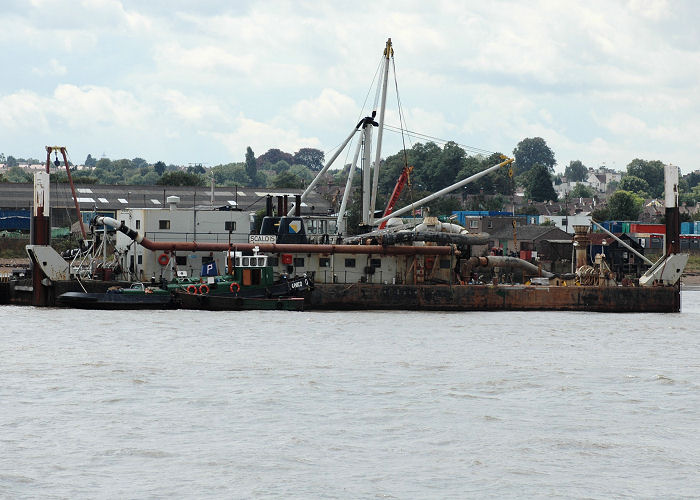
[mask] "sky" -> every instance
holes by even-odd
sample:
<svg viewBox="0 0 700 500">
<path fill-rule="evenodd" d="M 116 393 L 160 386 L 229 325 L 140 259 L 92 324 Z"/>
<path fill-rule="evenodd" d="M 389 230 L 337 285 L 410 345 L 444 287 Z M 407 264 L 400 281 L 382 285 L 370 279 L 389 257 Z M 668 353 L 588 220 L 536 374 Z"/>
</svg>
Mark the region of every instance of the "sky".
<svg viewBox="0 0 700 500">
<path fill-rule="evenodd" d="M 181 165 L 200 163 L 207 166 L 243 161 L 249 145 L 258 156 L 273 147 L 292 153 L 303 147 L 321 148 L 328 157 L 375 104 L 373 83 L 387 38 L 393 41 L 395 70 L 390 75 L 386 124 L 399 127 L 397 86 L 406 129 L 488 151 L 510 154 L 524 137 L 543 137 L 556 156 L 558 173 L 572 161 L 623 170 L 634 157 L 676 164 L 684 174 L 700 167 L 696 159 L 700 125 L 700 2 L 677 0 L 582 1 L 536 0 L 374 2 L 178 0 L 120 1 L 116 0 L 1 0 L 0 5 L 0 152 L 17 157 L 45 158 L 44 145 L 67 146 L 71 161 L 82 164 L 88 154 L 113 159 L 137 157 Z M 381 156 L 395 154 L 402 146 L 402 135 L 387 130 Z M 336 166 L 349 162 L 353 152 L 342 151 Z M 406 147 L 424 140 L 408 137 Z"/>
</svg>

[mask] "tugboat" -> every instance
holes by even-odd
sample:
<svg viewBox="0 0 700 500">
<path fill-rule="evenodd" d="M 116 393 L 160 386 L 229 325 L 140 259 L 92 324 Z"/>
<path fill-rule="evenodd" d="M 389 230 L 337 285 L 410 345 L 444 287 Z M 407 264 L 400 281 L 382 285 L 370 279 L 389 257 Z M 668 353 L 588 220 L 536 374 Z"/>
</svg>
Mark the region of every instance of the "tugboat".
<svg viewBox="0 0 700 500">
<path fill-rule="evenodd" d="M 212 262 L 210 270 L 204 269 L 202 282 L 199 286 L 191 284 L 186 287 L 179 287 L 174 293 L 178 306 L 187 309 L 228 310 L 303 310 L 304 304 L 303 294 L 313 288 L 313 281 L 306 275 L 294 277 L 283 275 L 275 282 L 272 266 L 268 266 L 268 256 L 259 253 L 259 247 L 255 246 L 252 255 L 248 256 L 238 251 L 226 251 L 227 273 L 222 276 L 212 276 L 207 274 L 215 273 L 216 266 Z"/>
<path fill-rule="evenodd" d="M 313 288 L 313 281 L 307 276 L 292 277 L 283 276 L 276 282 L 273 277 L 273 268 L 268 265 L 268 256 L 260 254 L 258 248 L 254 248 L 251 256 L 243 255 L 243 252 L 227 252 L 227 273 L 218 276 L 214 262 L 203 266 L 202 277 L 198 280 L 180 277 L 170 282 L 157 284 L 154 280 L 149 284 L 138 282 L 126 288 L 115 286 L 103 293 L 67 292 L 60 295 L 57 299 L 57 305 L 70 307 L 94 309 L 172 309 L 176 308 L 222 310 L 303 310 L 304 302 L 303 293 Z"/>
</svg>

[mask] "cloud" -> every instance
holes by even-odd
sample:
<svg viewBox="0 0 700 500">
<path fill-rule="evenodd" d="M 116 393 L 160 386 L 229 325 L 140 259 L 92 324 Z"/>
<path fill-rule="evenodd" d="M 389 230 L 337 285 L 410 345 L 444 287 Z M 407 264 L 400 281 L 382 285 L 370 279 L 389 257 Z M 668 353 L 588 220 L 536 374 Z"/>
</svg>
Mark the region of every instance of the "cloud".
<svg viewBox="0 0 700 500">
<path fill-rule="evenodd" d="M 322 125 L 332 121 L 335 124 L 341 123 L 346 120 L 349 126 L 359 111 L 359 107 L 352 98 L 333 89 L 324 88 L 318 97 L 309 99 L 303 99 L 295 104 L 291 107 L 290 116 L 294 121 L 300 124 L 305 123 Z"/>
<path fill-rule="evenodd" d="M 25 127 L 30 128 L 37 124 L 46 129 L 63 126 L 76 130 L 82 130 L 99 126 L 114 128 L 145 129 L 151 112 L 148 107 L 129 92 L 94 86 L 78 86 L 66 84 L 57 86 L 52 96 L 45 97 L 31 91 L 23 90 L 0 98 L 0 121 L 6 128 Z"/>
<path fill-rule="evenodd" d="M 257 155 L 261 154 L 272 148 L 277 148 L 285 151 L 294 152 L 303 147 L 320 147 L 320 141 L 314 137 L 304 137 L 295 129 L 280 127 L 248 118 L 241 113 L 235 120 L 235 129 L 230 132 L 211 132 L 205 133 L 224 145 L 230 153 L 238 157 L 243 157 L 249 145 Z"/>
<path fill-rule="evenodd" d="M 551 145 L 561 166 L 576 158 L 588 163 L 626 164 L 632 157 L 650 154 L 678 164 L 694 165 L 700 113 L 700 32 L 695 26 L 700 10 L 696 2 L 649 0 L 562 2 L 553 0 L 478 2 L 462 3 L 443 0 L 428 3 L 411 0 L 397 5 L 379 1 L 356 10 L 340 3 L 273 0 L 264 3 L 211 1 L 194 4 L 184 1 L 76 0 L 68 4 L 58 0 L 9 3 L 0 13 L 3 66 L 13 68 L 13 78 L 0 81 L 0 124 L 3 138 L 16 145 L 33 143 L 35 130 L 64 134 L 68 142 L 94 141 L 93 151 L 112 148 L 127 156 L 161 156 L 177 141 L 178 156 L 208 154 L 242 159 L 249 144 L 259 153 L 271 147 L 293 150 L 306 146 L 329 149 L 343 140 L 360 115 L 359 107 L 367 94 L 370 107 L 375 94 L 369 89 L 387 37 L 393 37 L 398 85 L 409 130 L 507 154 L 524 137 L 541 136 Z M 398 126 L 392 76 L 387 123 Z M 399 137 L 386 133 L 385 156 L 401 147 Z"/>
<path fill-rule="evenodd" d="M 47 76 L 64 76 L 67 72 L 67 68 L 59 63 L 56 59 L 51 58 L 47 67 L 36 67 L 32 68 L 32 72 L 38 76 L 42 77 Z"/>
</svg>

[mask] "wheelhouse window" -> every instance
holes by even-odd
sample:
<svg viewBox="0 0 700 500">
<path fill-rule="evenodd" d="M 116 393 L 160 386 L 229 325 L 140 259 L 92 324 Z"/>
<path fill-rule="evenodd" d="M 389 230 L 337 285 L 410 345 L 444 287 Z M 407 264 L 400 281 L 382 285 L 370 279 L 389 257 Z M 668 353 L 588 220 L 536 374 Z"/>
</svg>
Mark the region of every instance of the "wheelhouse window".
<svg viewBox="0 0 700 500">
<path fill-rule="evenodd" d="M 162 230 L 166 230 L 170 229 L 170 220 L 159 220 L 159 229 Z"/>
</svg>

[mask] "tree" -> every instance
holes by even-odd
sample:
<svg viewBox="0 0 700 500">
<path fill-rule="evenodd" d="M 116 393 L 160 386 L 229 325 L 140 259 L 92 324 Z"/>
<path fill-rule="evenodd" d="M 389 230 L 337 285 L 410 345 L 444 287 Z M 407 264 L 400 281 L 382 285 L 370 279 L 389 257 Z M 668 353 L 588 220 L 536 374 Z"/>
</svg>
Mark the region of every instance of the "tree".
<svg viewBox="0 0 700 500">
<path fill-rule="evenodd" d="M 226 186 L 230 186 L 237 185 L 246 186 L 250 185 L 251 181 L 246 172 L 245 164 L 241 163 L 231 163 L 223 165 L 217 165 L 209 170 L 217 185 Z"/>
<path fill-rule="evenodd" d="M 515 158 L 515 162 L 518 174 L 527 172 L 538 164 L 544 166 L 549 172 L 553 172 L 556 162 L 553 151 L 547 145 L 544 139 L 538 137 L 533 138 L 526 138 L 519 142 L 513 153 Z"/>
<path fill-rule="evenodd" d="M 619 184 L 619 189 L 626 191 L 632 192 L 639 195 L 644 197 L 648 196 L 650 191 L 650 187 L 646 180 L 633 175 L 625 175 L 621 180 Z"/>
<path fill-rule="evenodd" d="M 184 172 L 184 171 L 165 172 L 158 180 L 157 185 L 180 186 L 205 186 L 205 179 L 201 176 L 197 174 Z"/>
<path fill-rule="evenodd" d="M 11 183 L 23 183 L 32 182 L 33 178 L 32 174 L 26 171 L 22 168 L 15 165 L 15 166 L 10 167 L 6 174 L 7 181 Z M 8 157 L 8 159 L 12 157 Z"/>
<path fill-rule="evenodd" d="M 159 161 L 154 164 L 154 170 L 159 176 L 163 175 L 166 169 L 166 165 L 163 161 Z"/>
<path fill-rule="evenodd" d="M 536 164 L 529 173 L 529 182 L 526 190 L 529 198 L 539 202 L 552 200 L 553 201 L 557 201 L 557 195 L 553 187 L 548 167 L 538 164 Z"/>
<path fill-rule="evenodd" d="M 570 196 L 576 198 L 592 198 L 594 194 L 593 190 L 589 187 L 585 185 L 580 183 L 576 183 L 576 184 L 570 193 Z"/>
<path fill-rule="evenodd" d="M 10 156 L 7 157 L 6 162 L 6 167 L 14 167 L 18 166 L 18 160 L 14 157 L 10 155 Z"/>
<path fill-rule="evenodd" d="M 187 167 L 187 173 L 194 174 L 204 174 L 207 172 L 206 171 L 202 165 L 203 164 L 195 164 Z"/>
<path fill-rule="evenodd" d="M 148 165 L 148 163 L 145 159 L 138 157 L 131 159 L 131 163 L 134 168 L 140 168 L 144 166 Z"/>
<path fill-rule="evenodd" d="M 291 174 L 297 177 L 303 183 L 301 184 L 306 184 L 310 183 L 313 179 L 314 175 L 309 168 L 301 164 L 297 164 L 290 167 L 291 168 L 287 171 Z"/>
<path fill-rule="evenodd" d="M 643 206 L 643 200 L 634 194 L 623 190 L 619 190 L 609 197 L 607 204 L 608 214 L 609 220 L 637 220 Z"/>
<path fill-rule="evenodd" d="M 700 171 L 695 171 L 681 177 L 687 181 L 687 189 L 689 190 L 700 184 Z M 0 162 L 2 162 L 2 158 L 0 156 Z"/>
<path fill-rule="evenodd" d="M 289 170 L 290 166 L 288 162 L 284 160 L 281 160 L 271 165 L 269 165 L 270 169 L 277 173 L 283 172 Z"/>
<path fill-rule="evenodd" d="M 595 221 L 600 222 L 610 220 L 608 207 L 599 206 L 591 212 L 591 216 Z"/>
<path fill-rule="evenodd" d="M 267 152 L 259 156 L 256 161 L 258 166 L 262 168 L 270 168 L 270 166 L 276 164 L 281 161 L 283 161 L 290 165 L 294 163 L 294 155 L 284 152 L 279 149 L 269 149 Z"/>
<path fill-rule="evenodd" d="M 97 162 L 97 160 L 90 155 L 92 154 L 88 154 L 84 163 L 85 166 L 91 168 L 95 166 Z"/>
<path fill-rule="evenodd" d="M 255 184 L 257 180 L 257 165 L 255 155 L 251 147 L 249 145 L 246 151 L 245 160 L 245 164 L 246 172 L 252 183 Z"/>
<path fill-rule="evenodd" d="M 586 166 L 582 164 L 581 160 L 573 160 L 575 161 L 570 161 L 570 165 L 565 168 L 565 175 L 569 182 L 576 182 L 585 181 L 588 174 L 588 170 Z"/>
<path fill-rule="evenodd" d="M 298 188 L 301 186 L 302 182 L 297 176 L 288 171 L 278 173 L 272 180 L 271 183 L 271 187 L 280 188 Z"/>
<path fill-rule="evenodd" d="M 313 171 L 320 171 L 324 165 L 325 156 L 323 152 L 314 148 L 302 148 L 294 154 L 294 163 L 305 165 L 308 168 Z"/>
<path fill-rule="evenodd" d="M 649 184 L 649 195 L 653 197 L 659 197 L 663 195 L 664 189 L 664 165 L 660 160 L 649 161 L 638 159 L 634 159 L 627 167 L 627 174 L 633 176 L 643 179 Z"/>
</svg>

